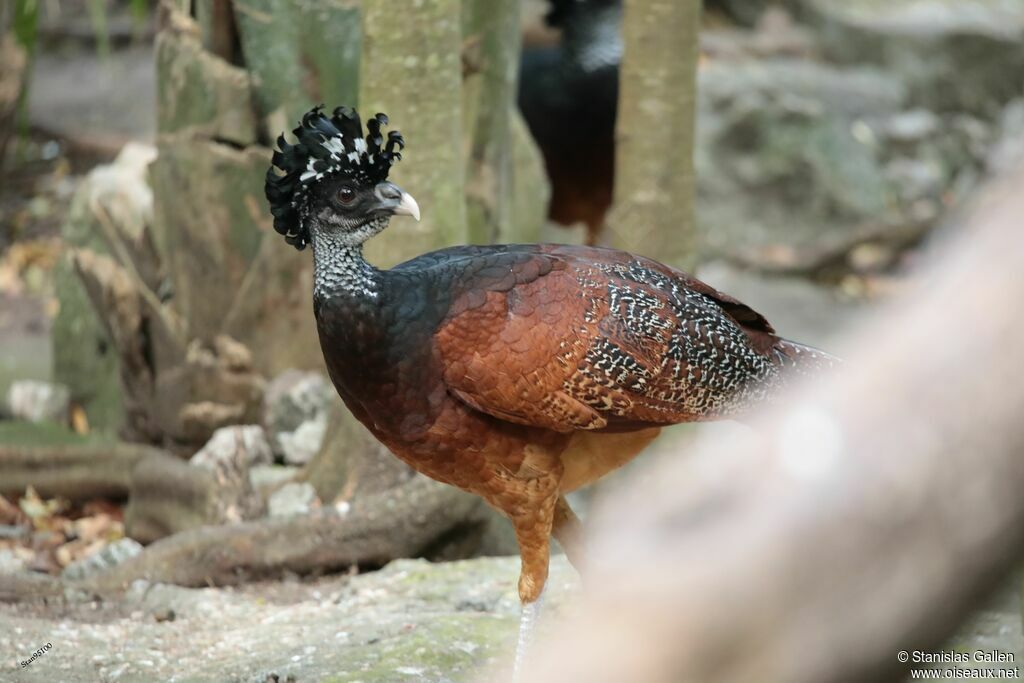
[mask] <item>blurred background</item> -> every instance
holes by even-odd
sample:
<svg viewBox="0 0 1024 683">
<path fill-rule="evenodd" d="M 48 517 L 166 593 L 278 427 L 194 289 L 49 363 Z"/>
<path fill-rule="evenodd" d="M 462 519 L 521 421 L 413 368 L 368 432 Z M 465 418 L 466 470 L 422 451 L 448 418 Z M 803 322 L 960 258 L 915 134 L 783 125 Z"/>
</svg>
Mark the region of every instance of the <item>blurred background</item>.
<svg viewBox="0 0 1024 683">
<path fill-rule="evenodd" d="M 421 201 L 424 222 L 396 225 L 368 246 L 371 261 L 388 266 L 432 248 L 465 242 L 613 243 L 687 269 L 762 313 L 786 336 L 829 349 L 865 315 L 902 291 L 930 244 L 956 230 L 956 219 L 988 180 L 1013 167 L 1024 151 L 1024 1 L 1001 0 L 710 0 L 678 3 L 679 37 L 624 64 L 624 7 L 614 0 L 431 0 L 402 7 L 380 0 L 7 0 L 0 12 L 0 620 L 0 678 L 15 672 L 26 680 L 171 680 L 320 680 L 329 673 L 361 672 L 332 680 L 465 680 L 474 667 L 500 656 L 514 629 L 516 559 L 516 547 L 508 525 L 475 500 L 421 479 L 381 450 L 345 412 L 325 376 L 311 313 L 311 257 L 288 248 L 272 228 L 262 189 L 272 141 L 317 102 L 386 112 L 410 144 L 392 177 Z M 954 644 L 1024 654 L 1018 591 L 1011 586 L 964 627 Z M 676 449 L 701 431 L 739 427 L 707 424 L 677 428 L 654 449 Z M 556 611 L 578 584 L 561 559 L 553 566 Z M 636 37 L 655 0 L 628 0 Z M 15 663 L 49 640 L 56 650 L 24 671 Z M 660 190 L 665 204 L 649 203 L 648 190 Z"/>
</svg>

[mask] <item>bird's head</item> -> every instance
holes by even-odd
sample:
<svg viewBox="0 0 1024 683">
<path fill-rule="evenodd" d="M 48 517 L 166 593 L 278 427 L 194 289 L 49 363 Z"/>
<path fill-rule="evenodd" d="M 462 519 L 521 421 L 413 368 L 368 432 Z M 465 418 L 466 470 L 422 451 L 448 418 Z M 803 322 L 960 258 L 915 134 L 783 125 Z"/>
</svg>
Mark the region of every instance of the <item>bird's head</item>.
<svg viewBox="0 0 1024 683">
<path fill-rule="evenodd" d="M 419 209 L 416 201 L 387 178 L 391 165 L 401 157 L 404 140 L 399 131 L 390 131 L 385 142 L 380 129 L 389 122 L 385 114 L 379 113 L 367 121 L 365 137 L 358 112 L 348 107 L 337 107 L 329 118 L 317 106 L 306 113 L 293 133 L 297 141 L 291 145 L 280 135 L 266 178 L 265 191 L 274 219 L 274 227 L 292 245 L 300 250 L 319 236 L 328 237 L 331 243 L 352 246 L 359 245 L 385 228 L 392 215 L 410 215 L 419 220 Z"/>
</svg>

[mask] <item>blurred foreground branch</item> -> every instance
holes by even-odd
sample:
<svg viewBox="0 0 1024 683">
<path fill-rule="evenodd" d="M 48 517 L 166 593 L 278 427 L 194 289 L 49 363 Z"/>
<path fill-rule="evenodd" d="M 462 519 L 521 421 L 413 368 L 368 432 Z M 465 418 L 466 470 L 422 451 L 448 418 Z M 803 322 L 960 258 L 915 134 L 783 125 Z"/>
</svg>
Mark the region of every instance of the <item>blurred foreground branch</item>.
<svg viewBox="0 0 1024 683">
<path fill-rule="evenodd" d="M 1010 572 L 1024 552 L 1024 365 L 1019 358 L 1024 319 L 1018 312 L 1024 291 L 1019 262 L 1023 253 L 1024 171 L 992 193 L 944 259 L 848 346 L 846 373 L 812 387 L 760 420 L 755 433 L 703 442 L 686 458 L 674 457 L 596 513 L 588 586 L 596 587 L 578 618 L 563 626 L 527 681 L 783 681 L 787 683 L 896 680 L 907 674 L 896 652 L 934 649 Z"/>
</svg>

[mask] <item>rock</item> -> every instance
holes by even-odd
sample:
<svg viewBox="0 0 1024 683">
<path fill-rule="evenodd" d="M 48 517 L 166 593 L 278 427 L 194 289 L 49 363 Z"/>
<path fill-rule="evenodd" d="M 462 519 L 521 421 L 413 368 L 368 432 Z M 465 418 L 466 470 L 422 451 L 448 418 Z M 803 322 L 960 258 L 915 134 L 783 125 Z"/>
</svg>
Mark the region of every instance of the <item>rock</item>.
<svg viewBox="0 0 1024 683">
<path fill-rule="evenodd" d="M 485 668 L 510 663 L 519 621 L 519 605 L 515 585 L 520 568 L 517 556 L 442 563 L 411 560 L 392 561 L 384 569 L 352 576 L 332 575 L 298 583 L 264 582 L 252 587 L 191 589 L 138 582 L 101 624 L 91 619 L 68 618 L 66 606 L 51 606 L 51 615 L 41 616 L 38 609 L 26 614 L 5 615 L 5 629 L 0 639 L 20 628 L 19 640 L 54 640 L 55 631 L 61 634 L 61 661 L 71 666 L 64 680 L 109 680 L 112 669 L 128 664 L 127 681 L 173 680 L 185 674 L 193 682 L 293 680 L 303 683 L 321 681 L 377 683 L 499 680 L 498 675 L 487 675 Z M 544 607 L 545 617 L 556 619 L 579 594 L 579 579 L 562 556 L 552 560 Z M 22 680 L 15 658 L 0 662 L 0 679 Z M 172 609 L 176 620 L 161 622 L 144 616 Z M 30 681 L 54 681 L 52 671 L 44 670 Z M 126 643 L 112 654 L 110 642 Z M 152 660 L 153 666 L 142 666 L 141 660 Z"/>
<path fill-rule="evenodd" d="M 263 428 L 257 425 L 245 425 L 219 428 L 210 439 L 189 461 L 189 466 L 210 471 L 217 492 L 207 503 L 205 514 L 208 523 L 236 522 L 258 516 L 263 510 L 262 499 L 254 492 L 249 475 L 251 468 L 256 465 L 269 465 L 272 461 L 272 453 Z"/>
<path fill-rule="evenodd" d="M 20 572 L 27 569 L 27 564 L 26 559 L 16 554 L 14 550 L 10 548 L 0 548 L 0 574 L 10 574 Z"/>
<path fill-rule="evenodd" d="M 277 435 L 278 441 L 285 463 L 291 465 L 302 465 L 307 463 L 320 449 L 327 427 L 327 412 L 322 412 L 312 419 L 301 424 L 298 428 L 291 432 L 282 432 Z"/>
<path fill-rule="evenodd" d="M 288 370 L 275 377 L 267 386 L 265 396 L 265 422 L 272 433 L 295 430 L 304 422 L 314 418 L 329 407 L 334 390 L 325 378 L 318 373 L 295 370 Z"/>
<path fill-rule="evenodd" d="M 1024 93 L 1024 84 L 1020 77 L 1024 67 L 1024 3 L 1007 0 L 791 0 L 801 17 L 816 27 L 825 56 L 841 62 L 878 65 L 905 78 L 913 102 L 942 111 L 962 111 L 993 114 L 1010 100 Z"/>
<path fill-rule="evenodd" d="M 335 393 L 330 383 L 320 373 L 289 370 L 280 374 L 267 385 L 264 400 L 264 421 L 274 452 L 290 464 L 304 464 L 318 451 L 326 429 L 328 412 Z"/>
<path fill-rule="evenodd" d="M 98 552 L 85 558 L 77 560 L 67 565 L 62 572 L 62 577 L 71 580 L 80 580 L 97 574 L 121 563 L 128 559 L 137 555 L 142 551 L 142 545 L 134 539 L 128 538 L 122 538 L 108 545 Z"/>
<path fill-rule="evenodd" d="M 893 142 L 910 143 L 920 142 L 939 132 L 941 123 L 939 117 L 930 111 L 922 109 L 914 109 L 896 114 L 880 126 L 880 132 Z"/>
<path fill-rule="evenodd" d="M 7 393 L 7 410 L 13 418 L 36 423 L 46 421 L 62 423 L 67 422 L 70 397 L 69 389 L 65 385 L 34 380 L 20 380 L 12 383 Z"/>
<path fill-rule="evenodd" d="M 1006 173 L 1024 163 L 1024 99 L 1017 99 L 1009 104 L 1002 113 L 1000 120 L 998 137 L 988 153 L 986 160 L 986 166 L 989 173 L 994 174 Z"/>
<path fill-rule="evenodd" d="M 269 491 L 284 483 L 293 479 L 300 472 L 300 468 L 287 466 L 273 465 L 255 465 L 249 471 L 249 478 L 252 488 L 265 497 Z"/>
<path fill-rule="evenodd" d="M 780 271 L 811 271 L 842 261 L 847 251 L 866 240 L 900 246 L 919 240 L 950 205 L 954 205 L 977 183 L 992 133 L 983 121 L 967 114 L 938 114 L 910 105 L 908 91 L 900 77 L 872 69 L 834 67 L 796 59 L 718 60 L 700 69 L 698 133 L 695 157 L 698 181 L 697 212 L 702 248 L 707 258 L 721 257 L 762 269 Z"/>
<path fill-rule="evenodd" d="M 899 158 L 891 161 L 884 168 L 884 177 L 891 182 L 896 194 L 902 203 L 906 205 L 921 199 L 931 199 L 937 202 L 941 199 L 941 195 L 945 190 L 948 179 L 940 161 L 936 159 L 913 159 Z"/>
<path fill-rule="evenodd" d="M 272 453 L 263 428 L 258 425 L 247 425 L 220 428 L 216 430 L 210 439 L 190 460 L 190 464 L 212 470 L 228 470 L 245 473 L 246 477 L 250 468 L 255 465 L 267 465 L 272 463 Z"/>
<path fill-rule="evenodd" d="M 13 645 L 5 639 L 28 643 L 53 641 L 68 669 L 57 678 L 77 681 L 109 680 L 112 669 L 127 666 L 126 679 L 136 681 L 187 679 L 195 683 L 271 681 L 374 683 L 502 680 L 489 668 L 510 663 L 520 614 L 515 584 L 520 569 L 517 556 L 439 563 L 416 560 L 393 561 L 382 569 L 350 577 L 335 574 L 292 583 L 265 581 L 252 586 L 195 589 L 138 581 L 98 619 L 90 596 L 76 605 L 57 600 L 22 611 L 5 610 L 0 647 Z M 1013 654 L 1019 664 L 1022 657 L 1018 589 L 1001 592 L 941 648 L 968 652 L 994 649 Z M 582 598 L 579 577 L 563 557 L 553 557 L 546 591 L 541 633 L 547 630 L 546 619 L 559 620 Z M 48 682 L 56 679 L 50 669 L 20 669 L 15 657 L 0 660 L 0 679 Z M 159 622 L 154 616 L 173 611 L 175 619 Z M 111 642 L 124 644 L 112 653 Z"/>
<path fill-rule="evenodd" d="M 152 615 L 156 622 L 163 622 L 174 621 L 176 618 L 176 613 L 172 608 L 165 607 L 153 611 Z"/>
<path fill-rule="evenodd" d="M 270 496 L 267 503 L 268 515 L 272 517 L 282 517 L 308 514 L 313 508 L 317 507 L 319 503 L 315 489 L 311 484 L 303 482 L 293 482 L 284 485 Z"/>
<path fill-rule="evenodd" d="M 839 70 L 800 60 L 733 61 L 710 65 L 700 71 L 698 133 L 695 161 L 698 181 L 697 211 L 702 247 L 708 257 L 723 255 L 756 261 L 771 250 L 789 249 L 796 263 L 810 259 L 803 252 L 821 252 L 850 241 L 868 216 L 874 221 L 889 208 L 889 198 L 878 161 L 879 151 L 864 119 L 890 116 L 902 110 L 906 92 L 898 80 L 880 72 L 865 70 Z"/>
<path fill-rule="evenodd" d="M 974 614 L 960 625 L 956 632 L 941 649 L 959 652 L 994 651 L 1009 654 L 1014 659 L 1005 665 L 989 664 L 984 665 L 1012 669 L 1019 666 L 1024 656 L 1024 642 L 1022 638 L 1021 609 L 1022 586 L 1020 573 L 1015 573 L 1004 585 L 996 587 L 995 592 L 982 603 Z M 979 666 L 971 661 L 941 665 L 942 669 L 968 669 Z M 961 675 L 944 675 L 945 679 L 968 678 L 969 672 L 961 671 Z"/>
</svg>

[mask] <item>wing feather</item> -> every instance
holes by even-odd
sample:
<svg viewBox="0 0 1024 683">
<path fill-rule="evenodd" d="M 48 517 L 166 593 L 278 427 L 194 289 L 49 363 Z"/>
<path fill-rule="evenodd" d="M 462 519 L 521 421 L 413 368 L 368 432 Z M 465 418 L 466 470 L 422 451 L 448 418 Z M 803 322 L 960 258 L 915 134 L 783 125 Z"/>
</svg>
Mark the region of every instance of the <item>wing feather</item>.
<svg viewBox="0 0 1024 683">
<path fill-rule="evenodd" d="M 750 308 L 699 281 L 657 263 L 615 251 L 582 247 L 550 247 L 543 256 L 557 265 L 544 265 L 540 256 L 490 264 L 474 269 L 434 338 L 444 362 L 444 379 L 452 395 L 477 410 L 507 421 L 565 432 L 577 430 L 630 429 L 727 415 L 756 400 L 777 369 L 766 350 L 777 340 L 766 320 Z M 473 278 L 483 278 L 487 287 L 477 286 Z"/>
</svg>

